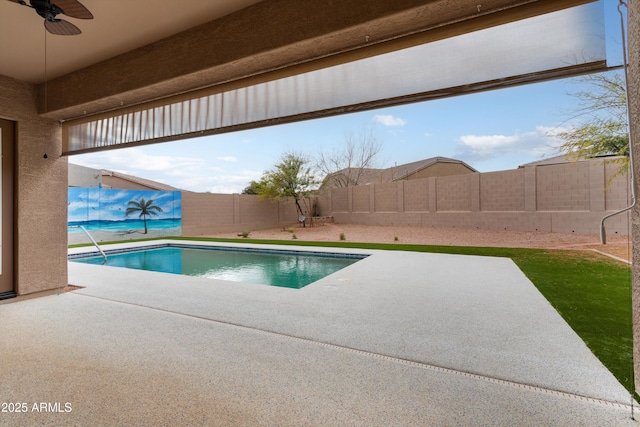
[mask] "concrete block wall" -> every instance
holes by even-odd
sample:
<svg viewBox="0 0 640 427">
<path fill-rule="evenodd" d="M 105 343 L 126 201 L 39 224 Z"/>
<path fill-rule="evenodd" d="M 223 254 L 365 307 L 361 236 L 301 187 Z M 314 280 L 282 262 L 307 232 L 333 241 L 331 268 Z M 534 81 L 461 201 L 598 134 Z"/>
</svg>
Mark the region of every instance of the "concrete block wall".
<svg viewBox="0 0 640 427">
<path fill-rule="evenodd" d="M 183 210 L 182 214 L 183 224 L 183 234 L 188 235 L 198 235 L 205 233 L 200 230 L 206 230 L 214 223 L 221 227 L 233 225 L 233 195 L 228 195 L 201 193 L 182 192 L 182 196 Z"/>
<path fill-rule="evenodd" d="M 393 183 L 386 183 L 372 186 L 374 189 L 374 212 L 398 212 L 398 199 L 399 195 L 396 187 L 403 184 L 401 183 L 391 182 Z"/>
<path fill-rule="evenodd" d="M 471 211 L 471 177 L 477 174 L 466 174 L 462 175 L 435 178 L 436 182 L 436 201 L 437 211 Z"/>
<path fill-rule="evenodd" d="M 408 180 L 403 182 L 403 200 L 404 212 L 422 212 L 429 211 L 429 186 L 424 184 L 423 180 Z"/>
<path fill-rule="evenodd" d="M 198 193 L 182 192 L 182 224 L 183 234 L 187 236 L 204 236 L 222 232 L 235 232 L 250 231 L 259 229 L 276 228 L 297 224 L 298 219 L 295 204 L 291 202 L 277 202 L 261 199 L 257 196 L 251 195 Z"/>
<path fill-rule="evenodd" d="M 272 218 L 280 219 L 280 203 L 269 200 L 256 200 L 256 196 L 246 195 L 234 195 L 234 202 L 238 205 L 234 207 L 234 212 L 237 216 L 233 219 L 235 223 L 248 224 L 260 224 L 265 221 L 273 222 Z M 259 203 L 261 202 L 268 202 L 266 203 Z"/>
<path fill-rule="evenodd" d="M 331 190 L 331 195 L 330 199 L 331 207 L 329 207 L 327 203 L 321 204 L 329 212 L 333 211 L 336 212 L 349 212 L 349 191 L 347 187 L 337 188 Z"/>
<path fill-rule="evenodd" d="M 506 171 L 431 178 L 332 190 L 317 199 L 323 215 L 333 215 L 336 222 L 375 225 L 406 225 L 426 227 L 455 227 L 475 229 L 581 233 L 597 234 L 602 217 L 629 204 L 629 186 L 627 174 L 613 177 L 617 170 L 618 164 L 598 159 L 565 164 L 532 166 Z M 607 220 L 607 234 L 629 234 L 627 215 L 620 215 Z M 352 201 L 345 204 L 345 198 Z"/>
<path fill-rule="evenodd" d="M 354 187 L 347 187 L 348 191 L 351 192 L 351 206 L 349 210 L 353 212 L 371 212 L 371 202 L 370 204 L 371 196 L 371 186 L 356 186 Z"/>
<path fill-rule="evenodd" d="M 608 162 L 605 166 L 604 181 L 604 185 L 606 189 L 604 200 L 605 210 L 617 210 L 625 208 L 628 204 L 630 197 L 631 188 L 630 187 L 630 181 L 627 179 L 619 179 L 619 174 L 618 174 L 620 163 Z"/>
<path fill-rule="evenodd" d="M 581 210 L 586 211 L 590 210 L 590 175 L 591 169 L 588 162 L 580 162 L 576 163 L 571 163 L 538 167 L 536 178 L 537 198 L 537 209 L 543 211 L 572 211 Z"/>
<path fill-rule="evenodd" d="M 512 171 L 494 172 L 481 174 L 480 198 L 481 202 L 481 210 L 486 211 L 525 211 L 525 169 L 521 168 Z"/>
<path fill-rule="evenodd" d="M 444 227 L 501 230 L 553 232 L 598 233 L 601 218 L 608 212 L 622 208 L 628 203 L 628 180 L 626 175 L 613 177 L 619 165 L 595 160 L 573 164 L 551 165 L 480 174 L 474 173 L 457 176 L 438 177 L 381 184 L 333 189 L 317 197 L 318 206 L 322 215 L 332 215 L 336 222 L 394 226 Z M 293 202 L 274 202 L 247 195 L 207 194 L 183 192 L 183 234 L 196 236 L 224 232 L 275 228 L 297 224 L 298 216 Z M 624 214 L 607 220 L 607 234 L 628 234 L 628 220 Z M 311 203 L 307 202 L 304 209 L 310 209 Z"/>
</svg>

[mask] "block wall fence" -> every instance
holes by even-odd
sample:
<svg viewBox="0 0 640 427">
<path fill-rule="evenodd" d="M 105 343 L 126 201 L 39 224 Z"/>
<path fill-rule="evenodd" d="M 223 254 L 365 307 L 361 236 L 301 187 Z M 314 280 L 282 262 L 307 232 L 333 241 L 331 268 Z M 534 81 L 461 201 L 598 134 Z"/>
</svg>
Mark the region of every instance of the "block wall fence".
<svg viewBox="0 0 640 427">
<path fill-rule="evenodd" d="M 334 216 L 335 222 L 371 225 L 435 227 L 452 227 L 474 229 L 580 233 L 599 233 L 600 220 L 606 214 L 626 207 L 630 202 L 629 180 L 627 175 L 614 176 L 620 164 L 600 159 L 552 165 L 529 166 L 513 170 L 442 177 L 333 189 L 318 197 L 320 214 Z M 629 234 L 627 214 L 623 214 L 607 219 L 606 226 L 608 234 Z"/>
<path fill-rule="evenodd" d="M 295 204 L 291 202 L 277 202 L 262 199 L 254 195 L 195 193 L 182 191 L 182 233 L 186 236 L 204 236 L 222 232 L 238 232 L 272 228 L 287 227 L 297 223 L 298 219 Z"/>
<path fill-rule="evenodd" d="M 606 214 L 627 206 L 630 199 L 627 175 L 618 176 L 611 180 L 620 165 L 596 159 L 574 163 L 528 167 L 504 171 L 429 178 L 335 189 L 316 197 L 320 215 L 334 217 L 334 222 L 388 226 L 452 227 L 474 229 L 580 233 L 598 234 L 601 218 Z M 298 216 L 293 202 L 275 202 L 250 195 L 182 192 L 182 233 L 187 236 L 204 236 L 222 232 L 236 232 L 296 226 Z M 624 214 L 609 219 L 606 224 L 608 234 L 628 234 L 628 216 Z M 307 213 L 311 209 L 307 202 Z"/>
</svg>

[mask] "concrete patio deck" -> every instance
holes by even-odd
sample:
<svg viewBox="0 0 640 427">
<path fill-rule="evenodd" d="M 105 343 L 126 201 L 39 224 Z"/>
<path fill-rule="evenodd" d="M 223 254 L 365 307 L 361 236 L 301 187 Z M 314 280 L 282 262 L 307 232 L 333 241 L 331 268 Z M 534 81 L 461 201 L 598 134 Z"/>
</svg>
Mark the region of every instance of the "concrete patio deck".
<svg viewBox="0 0 640 427">
<path fill-rule="evenodd" d="M 69 264 L 69 282 L 86 288 L 73 292 L 0 306 L 0 359 L 4 363 L 0 384 L 0 403 L 26 403 L 27 413 L 0 413 L 1 425 L 155 425 L 308 426 L 531 426 L 631 426 L 629 394 L 591 352 L 510 259 L 405 252 L 313 248 L 319 251 L 366 253 L 371 256 L 302 289 L 298 290 L 74 263 Z M 33 410 L 41 403 L 49 403 L 45 412 Z"/>
</svg>

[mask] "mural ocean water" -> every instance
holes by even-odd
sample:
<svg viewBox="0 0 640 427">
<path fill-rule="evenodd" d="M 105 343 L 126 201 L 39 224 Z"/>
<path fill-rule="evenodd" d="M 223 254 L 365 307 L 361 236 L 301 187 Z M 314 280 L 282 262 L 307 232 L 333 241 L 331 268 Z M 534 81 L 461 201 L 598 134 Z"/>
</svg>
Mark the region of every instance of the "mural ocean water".
<svg viewBox="0 0 640 427">
<path fill-rule="evenodd" d="M 68 191 L 68 216 L 69 244 L 89 242 L 89 237 L 77 226 L 83 226 L 98 241 L 130 240 L 148 237 L 177 236 L 182 235 L 182 200 L 180 191 L 127 190 L 96 188 L 79 188 L 71 187 Z M 126 215 L 127 208 L 134 206 L 128 202 L 140 203 L 143 198 L 147 203 L 149 211 L 156 214 L 145 215 L 147 232 L 145 235 L 145 221 L 139 210 Z"/>
</svg>

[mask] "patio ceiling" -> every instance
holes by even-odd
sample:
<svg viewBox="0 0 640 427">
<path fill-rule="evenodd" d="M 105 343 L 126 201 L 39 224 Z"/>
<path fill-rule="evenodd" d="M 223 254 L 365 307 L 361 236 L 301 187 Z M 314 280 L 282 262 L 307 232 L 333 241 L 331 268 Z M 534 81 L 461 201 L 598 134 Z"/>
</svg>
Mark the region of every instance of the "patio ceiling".
<svg viewBox="0 0 640 427">
<path fill-rule="evenodd" d="M 77 37 L 47 35 L 47 64 L 46 77 L 44 58 L 46 35 L 42 19 L 32 9 L 4 0 L 0 0 L 0 74 L 32 83 L 43 83 L 45 78 L 53 79 L 173 35 L 177 33 L 221 17 L 256 3 L 261 0 L 148 0 L 142 1 L 120 0 L 80 0 L 94 15 L 94 20 L 80 20 L 61 16 L 80 28 L 83 33 Z"/>
<path fill-rule="evenodd" d="M 386 0 L 310 0 L 185 0 L 179 1 L 81 0 L 96 18 L 90 22 L 68 19 L 81 28 L 83 34 L 71 37 L 46 35 L 40 18 L 30 9 L 6 0 L 0 0 L 0 74 L 40 85 L 40 112 L 52 118 L 65 120 L 116 109 L 195 90 L 306 64 L 308 70 L 334 64 L 456 35 L 588 2 L 584 0 Z"/>
</svg>

